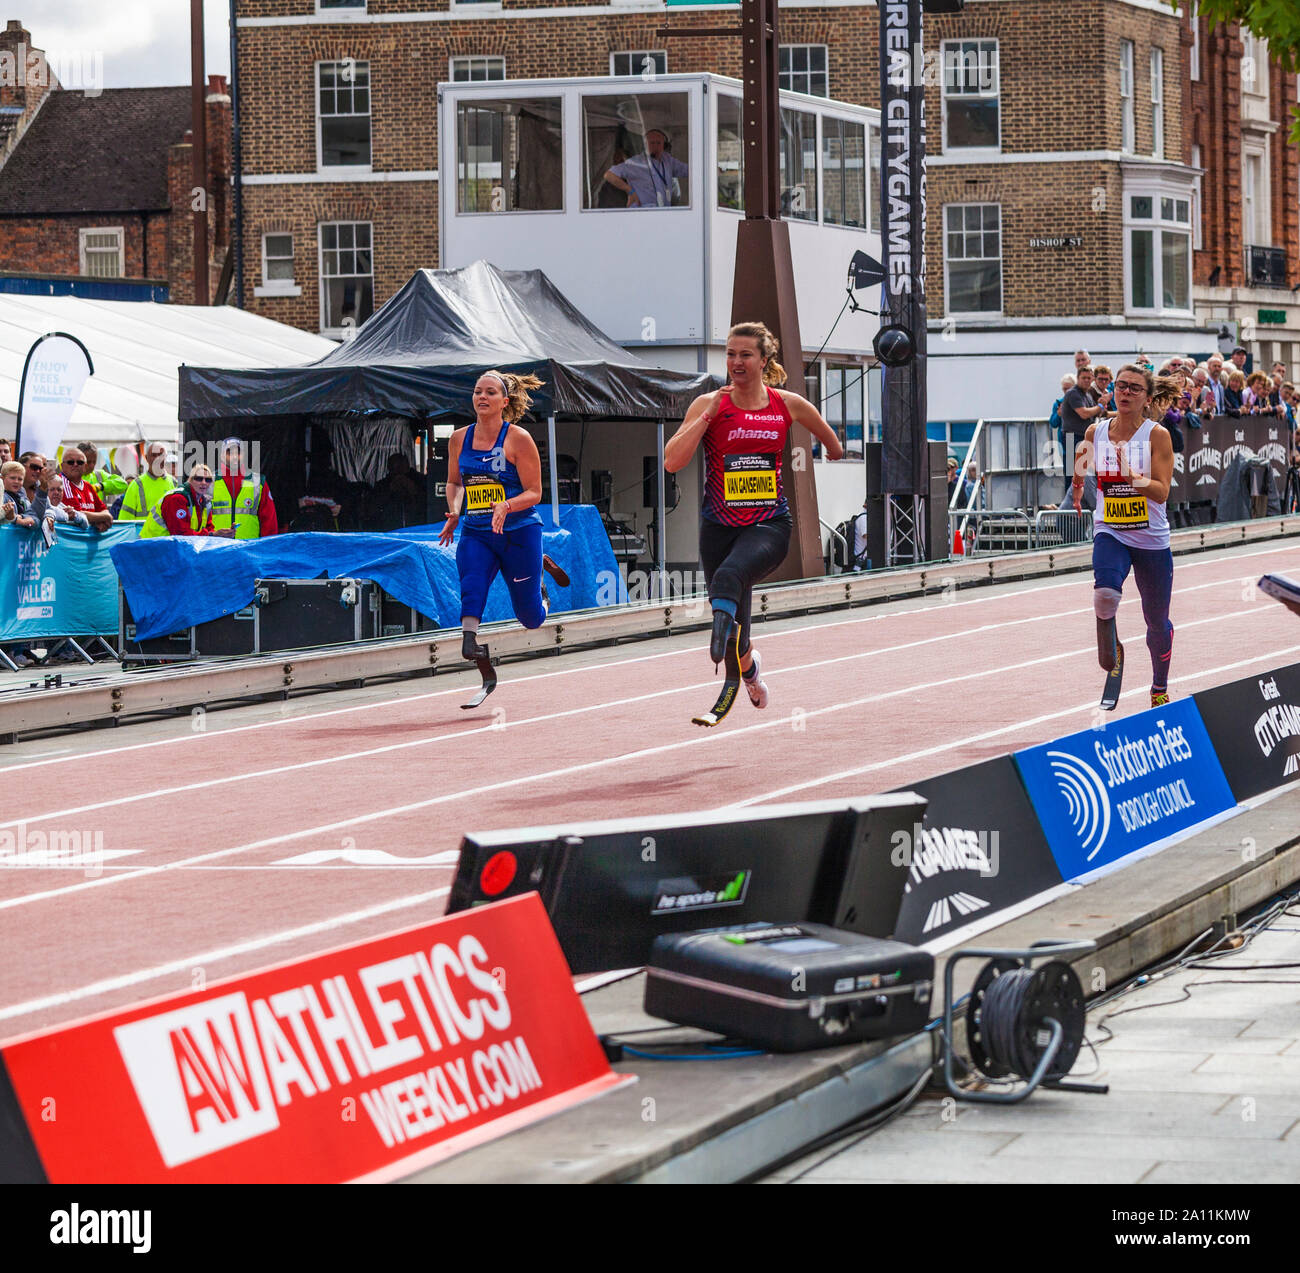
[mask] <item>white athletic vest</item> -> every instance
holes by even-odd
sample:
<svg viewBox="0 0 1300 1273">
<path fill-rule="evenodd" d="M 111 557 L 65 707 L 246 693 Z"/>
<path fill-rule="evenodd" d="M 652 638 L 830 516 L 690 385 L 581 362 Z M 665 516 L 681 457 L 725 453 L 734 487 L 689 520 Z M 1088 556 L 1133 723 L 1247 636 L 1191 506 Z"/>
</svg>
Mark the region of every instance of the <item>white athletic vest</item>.
<svg viewBox="0 0 1300 1273">
<path fill-rule="evenodd" d="M 1109 421 L 1098 422 L 1094 434 L 1094 454 L 1098 489 L 1095 533 L 1111 534 L 1129 547 L 1141 549 L 1162 549 L 1170 547 L 1170 538 L 1165 503 L 1153 501 L 1131 484 L 1129 475 L 1151 476 L 1151 437 L 1154 423 L 1146 419 L 1129 441 L 1116 444 L 1109 440 Z M 1121 471 L 1121 452 L 1126 460 L 1127 475 Z"/>
</svg>

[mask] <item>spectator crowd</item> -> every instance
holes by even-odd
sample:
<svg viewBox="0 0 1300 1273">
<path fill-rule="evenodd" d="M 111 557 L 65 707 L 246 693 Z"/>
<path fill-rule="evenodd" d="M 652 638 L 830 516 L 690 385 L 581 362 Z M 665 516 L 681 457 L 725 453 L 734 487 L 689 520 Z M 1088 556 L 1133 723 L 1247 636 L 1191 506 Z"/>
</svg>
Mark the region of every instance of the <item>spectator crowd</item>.
<svg viewBox="0 0 1300 1273">
<path fill-rule="evenodd" d="M 1261 370 L 1246 371 L 1249 351 L 1238 345 L 1227 362 L 1218 353 L 1199 363 L 1194 358 L 1173 356 L 1157 368 L 1140 353 L 1133 362 L 1158 375 L 1174 377 L 1183 384 L 1182 396 L 1164 415 L 1161 422 L 1171 433 L 1175 452 L 1183 452 L 1189 431 L 1202 427 L 1202 421 L 1215 416 L 1265 416 L 1285 421 L 1292 464 L 1300 464 L 1300 392 L 1288 378 L 1286 364 L 1274 361 L 1268 374 Z M 1065 486 L 1069 492 L 1071 459 L 1091 422 L 1115 415 L 1112 368 L 1093 364 L 1088 350 L 1076 350 L 1074 371 L 1061 377 L 1061 394 L 1053 404 L 1049 422 L 1065 461 Z"/>
</svg>

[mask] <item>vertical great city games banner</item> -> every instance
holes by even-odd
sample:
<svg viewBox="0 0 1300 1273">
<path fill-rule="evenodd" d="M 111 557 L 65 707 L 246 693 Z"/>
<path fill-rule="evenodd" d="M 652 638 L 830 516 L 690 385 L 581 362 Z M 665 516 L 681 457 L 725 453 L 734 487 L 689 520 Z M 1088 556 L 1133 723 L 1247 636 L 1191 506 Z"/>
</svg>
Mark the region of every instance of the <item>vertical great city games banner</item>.
<svg viewBox="0 0 1300 1273">
<path fill-rule="evenodd" d="M 882 151 L 881 166 L 882 257 L 885 270 L 881 323 L 901 326 L 910 334 L 915 355 L 901 367 L 882 367 L 882 493 L 927 494 L 926 397 L 925 204 L 925 112 L 922 43 L 923 35 L 922 0 L 881 0 L 880 54 Z"/>
</svg>

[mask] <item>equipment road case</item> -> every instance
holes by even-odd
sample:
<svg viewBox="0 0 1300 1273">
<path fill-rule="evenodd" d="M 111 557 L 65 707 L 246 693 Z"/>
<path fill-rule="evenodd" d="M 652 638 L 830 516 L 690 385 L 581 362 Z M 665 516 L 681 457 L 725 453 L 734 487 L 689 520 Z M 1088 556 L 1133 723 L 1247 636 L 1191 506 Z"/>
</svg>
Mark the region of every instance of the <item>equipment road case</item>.
<svg viewBox="0 0 1300 1273">
<path fill-rule="evenodd" d="M 756 1043 L 771 1051 L 788 1052 L 911 1034 L 927 1026 L 934 973 L 934 956 L 915 947 L 811 923 L 791 924 L 756 924 L 662 935 L 655 940 L 647 974 L 644 1008 L 649 1015 Z"/>
</svg>

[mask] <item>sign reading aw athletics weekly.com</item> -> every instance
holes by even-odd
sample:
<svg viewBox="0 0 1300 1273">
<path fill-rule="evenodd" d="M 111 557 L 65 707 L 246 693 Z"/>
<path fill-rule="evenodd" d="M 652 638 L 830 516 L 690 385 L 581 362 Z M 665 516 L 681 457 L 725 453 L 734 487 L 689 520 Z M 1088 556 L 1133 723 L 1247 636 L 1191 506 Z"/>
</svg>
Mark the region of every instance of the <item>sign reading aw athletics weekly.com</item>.
<svg viewBox="0 0 1300 1273">
<path fill-rule="evenodd" d="M 1236 803 L 1194 702 L 1182 700 L 1110 723 L 1103 729 L 1089 730 L 1015 753 L 1016 763 L 1065 881 L 1073 880 L 1235 807 Z"/>
<path fill-rule="evenodd" d="M 193 1182 L 332 1182 L 393 1179 L 635 1079 L 612 1073 L 575 991 L 567 965 L 537 894 L 528 894 L 384 937 L 11 1042 L 0 1049 L 0 1106 L 9 1080 L 30 1134 L 25 1163 L 8 1136 L 0 1138 L 0 1176 L 84 1183 Z M 13 1111 L 0 1108 L 0 1125 L 13 1122 Z"/>
</svg>

